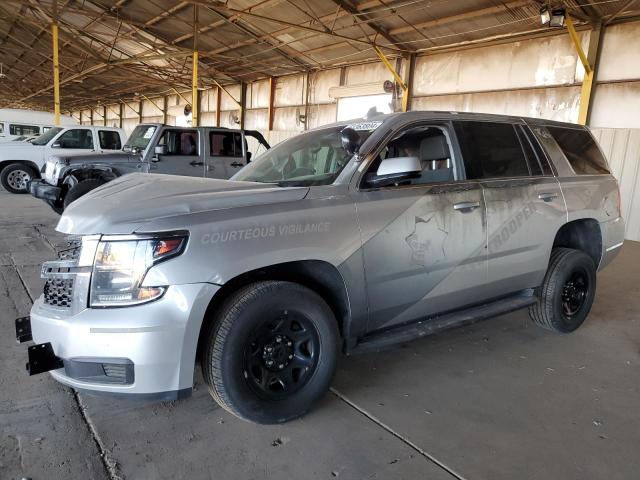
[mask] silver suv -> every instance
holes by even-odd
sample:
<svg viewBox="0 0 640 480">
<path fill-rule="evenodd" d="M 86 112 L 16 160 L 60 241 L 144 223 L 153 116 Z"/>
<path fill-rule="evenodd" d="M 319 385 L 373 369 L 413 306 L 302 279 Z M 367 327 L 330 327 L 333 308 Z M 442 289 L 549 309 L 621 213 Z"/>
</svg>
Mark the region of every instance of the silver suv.
<svg viewBox="0 0 640 480">
<path fill-rule="evenodd" d="M 321 127 L 285 141 L 245 167 L 229 181 L 158 175 L 131 174 L 110 182 L 70 205 L 56 228 L 72 236 L 59 260 L 43 264 L 44 294 L 34 302 L 30 316 L 16 320 L 17 338 L 38 343 L 28 348 L 30 374 L 50 371 L 56 380 L 80 390 L 147 398 L 176 399 L 191 394 L 196 366 L 199 362 L 213 398 L 236 416 L 259 423 L 283 422 L 302 415 L 328 390 L 339 354 L 374 350 L 439 330 L 527 307 L 534 323 L 559 332 L 572 332 L 586 319 L 595 296 L 596 272 L 610 262 L 623 245 L 624 231 L 617 183 L 590 132 L 581 126 L 534 119 L 449 112 L 410 112 Z"/>
</svg>

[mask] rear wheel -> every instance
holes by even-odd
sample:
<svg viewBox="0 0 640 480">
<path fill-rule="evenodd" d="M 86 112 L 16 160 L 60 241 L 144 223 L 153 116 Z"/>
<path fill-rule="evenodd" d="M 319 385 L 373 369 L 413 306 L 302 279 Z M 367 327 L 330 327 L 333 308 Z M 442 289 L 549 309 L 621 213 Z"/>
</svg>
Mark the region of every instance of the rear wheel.
<svg viewBox="0 0 640 480">
<path fill-rule="evenodd" d="M 302 415 L 328 390 L 336 365 L 339 336 L 333 311 L 315 292 L 295 283 L 280 281 L 265 281 L 249 285 L 239 290 L 225 302 L 208 333 L 202 361 L 204 378 L 214 399 L 223 407 L 240 418 L 262 424 L 282 423 Z"/>
<path fill-rule="evenodd" d="M 70 189 L 65 196 L 63 202 L 64 209 L 66 209 L 71 203 L 92 190 L 106 183 L 104 180 L 98 179 L 87 179 L 80 182 Z"/>
<path fill-rule="evenodd" d="M 38 177 L 37 172 L 30 166 L 20 163 L 11 163 L 2 169 L 0 173 L 0 182 L 6 191 L 17 194 L 27 193 L 27 186 L 29 181 Z"/>
<path fill-rule="evenodd" d="M 585 320 L 591 308 L 595 296 L 596 282 L 596 269 L 592 258 L 582 251 L 568 248 L 555 248 L 552 252 L 548 269 L 541 287 L 540 300 L 529 308 L 530 316 L 534 322 L 545 328 L 563 333 L 569 333 L 578 328 Z"/>
</svg>

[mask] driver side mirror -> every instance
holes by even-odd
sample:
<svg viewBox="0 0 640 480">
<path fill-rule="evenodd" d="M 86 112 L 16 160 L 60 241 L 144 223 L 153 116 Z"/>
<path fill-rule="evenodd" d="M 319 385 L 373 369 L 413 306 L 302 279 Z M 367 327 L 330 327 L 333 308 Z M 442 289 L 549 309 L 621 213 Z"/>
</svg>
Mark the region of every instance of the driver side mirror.
<svg viewBox="0 0 640 480">
<path fill-rule="evenodd" d="M 408 157 L 397 157 L 384 159 L 380 164 L 376 173 L 368 175 L 367 184 L 372 187 L 381 187 L 399 184 L 421 176 L 422 168 L 419 158 L 414 156 Z"/>
<path fill-rule="evenodd" d="M 166 153 L 166 145 L 157 145 L 156 147 L 155 145 L 154 151 L 155 155 L 165 155 Z"/>
<path fill-rule="evenodd" d="M 51 145 L 51 148 L 61 148 L 62 146 L 60 142 L 56 142 Z"/>
</svg>

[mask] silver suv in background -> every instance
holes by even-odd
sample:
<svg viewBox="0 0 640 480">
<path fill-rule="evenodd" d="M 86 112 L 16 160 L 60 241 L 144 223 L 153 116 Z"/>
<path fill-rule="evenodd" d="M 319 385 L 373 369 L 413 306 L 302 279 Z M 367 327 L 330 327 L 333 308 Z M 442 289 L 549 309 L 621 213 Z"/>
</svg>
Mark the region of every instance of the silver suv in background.
<svg viewBox="0 0 640 480">
<path fill-rule="evenodd" d="M 136 127 L 124 145 L 119 144 L 119 150 L 101 154 L 77 155 L 56 154 L 49 157 L 42 171 L 43 179 L 29 182 L 29 190 L 32 195 L 46 202 L 59 214 L 72 202 L 101 185 L 128 173 L 160 173 L 176 175 L 227 179 L 236 173 L 251 160 L 252 156 L 248 140 L 252 141 L 251 149 L 255 153 L 267 150 L 270 146 L 259 131 L 235 130 L 218 127 L 176 127 L 159 124 L 141 124 Z"/>
<path fill-rule="evenodd" d="M 624 231 L 618 187 L 596 142 L 585 127 L 536 119 L 448 112 L 409 112 L 335 124 L 309 131 L 275 146 L 228 181 L 132 174 L 112 181 L 69 206 L 56 229 L 71 236 L 68 249 L 60 253 L 60 260 L 43 264 L 44 292 L 32 307 L 30 316 L 16 320 L 17 338 L 37 342 L 28 348 L 30 375 L 49 370 L 56 380 L 80 390 L 142 398 L 180 398 L 190 394 L 198 362 L 214 400 L 238 417 L 261 423 L 283 422 L 304 414 L 328 390 L 338 354 L 372 350 L 527 306 L 534 323 L 558 332 L 572 332 L 585 321 L 595 296 L 596 272 L 610 263 L 623 244 Z"/>
</svg>

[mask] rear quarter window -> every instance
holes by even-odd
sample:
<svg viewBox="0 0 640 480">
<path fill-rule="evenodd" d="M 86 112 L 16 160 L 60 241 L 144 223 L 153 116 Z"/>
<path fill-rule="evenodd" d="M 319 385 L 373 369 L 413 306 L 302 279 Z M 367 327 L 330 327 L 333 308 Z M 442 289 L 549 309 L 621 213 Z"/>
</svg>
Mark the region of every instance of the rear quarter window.
<svg viewBox="0 0 640 480">
<path fill-rule="evenodd" d="M 566 128 L 561 127 L 547 126 L 547 129 L 565 155 L 576 174 L 580 175 L 605 174 L 609 174 L 610 172 L 608 165 L 596 142 L 587 130 Z"/>
</svg>

